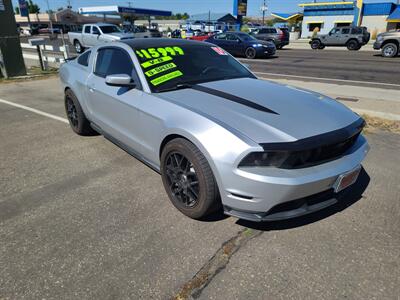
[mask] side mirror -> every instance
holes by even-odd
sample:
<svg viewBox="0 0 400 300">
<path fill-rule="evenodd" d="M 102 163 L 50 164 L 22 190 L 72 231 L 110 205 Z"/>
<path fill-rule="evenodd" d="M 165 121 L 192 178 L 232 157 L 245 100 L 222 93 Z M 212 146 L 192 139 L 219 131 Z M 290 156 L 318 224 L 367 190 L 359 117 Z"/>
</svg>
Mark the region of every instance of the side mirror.
<svg viewBox="0 0 400 300">
<path fill-rule="evenodd" d="M 136 86 L 135 82 L 133 81 L 132 77 L 126 74 L 114 74 L 112 75 L 108 75 L 105 80 L 106 84 L 110 86 L 120 87 L 124 87 L 135 88 Z"/>
</svg>

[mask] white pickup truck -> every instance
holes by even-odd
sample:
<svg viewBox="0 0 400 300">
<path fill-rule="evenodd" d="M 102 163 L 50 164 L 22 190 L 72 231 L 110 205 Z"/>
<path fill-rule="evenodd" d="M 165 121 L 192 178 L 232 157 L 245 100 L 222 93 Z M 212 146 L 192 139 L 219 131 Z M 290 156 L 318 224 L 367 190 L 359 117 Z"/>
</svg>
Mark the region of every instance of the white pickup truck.
<svg viewBox="0 0 400 300">
<path fill-rule="evenodd" d="M 134 35 L 130 33 L 123 33 L 121 29 L 117 26 L 113 24 L 99 23 L 95 24 L 85 24 L 82 29 L 82 32 L 69 32 L 68 34 L 70 42 L 73 44 L 77 53 L 81 53 L 87 48 L 92 47 L 101 43 L 134 38 Z"/>
</svg>

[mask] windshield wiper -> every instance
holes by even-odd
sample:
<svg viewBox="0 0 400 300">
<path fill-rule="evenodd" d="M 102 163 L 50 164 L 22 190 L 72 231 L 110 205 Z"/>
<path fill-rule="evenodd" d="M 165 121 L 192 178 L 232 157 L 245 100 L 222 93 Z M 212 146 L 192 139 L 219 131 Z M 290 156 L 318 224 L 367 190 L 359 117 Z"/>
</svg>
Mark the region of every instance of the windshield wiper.
<svg viewBox="0 0 400 300">
<path fill-rule="evenodd" d="M 161 89 L 157 92 L 161 93 L 159 92 L 165 92 L 178 90 L 183 89 L 192 88 L 193 85 L 184 83 L 182 84 L 178 84 L 170 88 Z"/>
</svg>

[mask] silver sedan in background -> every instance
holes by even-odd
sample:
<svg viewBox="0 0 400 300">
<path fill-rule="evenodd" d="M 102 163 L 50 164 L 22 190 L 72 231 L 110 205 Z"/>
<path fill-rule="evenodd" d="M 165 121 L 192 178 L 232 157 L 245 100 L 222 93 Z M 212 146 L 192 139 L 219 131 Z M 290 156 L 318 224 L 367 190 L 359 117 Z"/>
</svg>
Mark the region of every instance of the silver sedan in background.
<svg viewBox="0 0 400 300">
<path fill-rule="evenodd" d="M 335 100 L 313 92 L 257 79 L 248 69 L 216 45 L 192 41 L 169 39 L 137 39 L 101 45 L 88 50 L 77 58 L 62 65 L 60 75 L 65 95 L 66 112 L 72 129 L 81 136 L 99 133 L 161 174 L 165 189 L 173 205 L 190 218 L 201 219 L 222 208 L 226 214 L 253 221 L 277 220 L 295 217 L 319 210 L 336 203 L 339 194 L 356 186 L 362 162 L 370 147 L 361 132 L 365 123 L 362 118 Z"/>
</svg>

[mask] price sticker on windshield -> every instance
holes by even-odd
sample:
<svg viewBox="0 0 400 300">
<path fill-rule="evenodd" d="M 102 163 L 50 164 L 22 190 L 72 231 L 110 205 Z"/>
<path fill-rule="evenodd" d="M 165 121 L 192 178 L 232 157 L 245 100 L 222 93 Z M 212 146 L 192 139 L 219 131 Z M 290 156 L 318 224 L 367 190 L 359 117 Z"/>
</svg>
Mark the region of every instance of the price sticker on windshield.
<svg viewBox="0 0 400 300">
<path fill-rule="evenodd" d="M 144 49 L 140 49 L 135 51 L 135 52 L 139 58 L 143 59 L 150 59 L 169 56 L 173 56 L 184 55 L 184 51 L 181 47 L 175 46 L 171 46 L 167 47 L 151 48 Z"/>
</svg>

